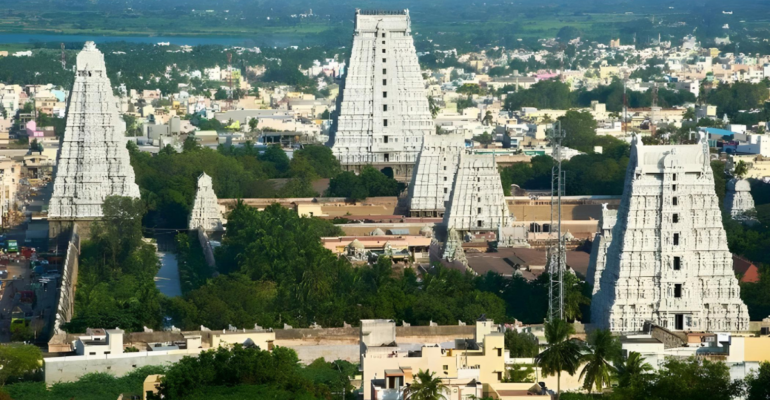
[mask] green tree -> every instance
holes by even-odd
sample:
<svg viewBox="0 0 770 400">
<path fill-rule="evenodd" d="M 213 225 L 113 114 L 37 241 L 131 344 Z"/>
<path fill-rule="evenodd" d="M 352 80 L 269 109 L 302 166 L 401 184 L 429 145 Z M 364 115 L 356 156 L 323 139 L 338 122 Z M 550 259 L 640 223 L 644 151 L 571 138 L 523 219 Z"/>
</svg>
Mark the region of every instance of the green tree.
<svg viewBox="0 0 770 400">
<path fill-rule="evenodd" d="M 555 319 L 545 324 L 545 337 L 549 347 L 535 357 L 536 365 L 540 366 L 543 376 L 557 376 L 557 399 L 560 394 L 560 376 L 563 371 L 571 375 L 575 374 L 579 366 L 582 355 L 582 346 L 575 340 L 568 337 L 574 333 L 574 327 L 565 320 Z"/>
<path fill-rule="evenodd" d="M 585 283 L 580 281 L 576 275 L 570 273 L 564 275 L 564 281 L 563 286 L 565 290 L 564 301 L 564 316 L 567 321 L 574 321 L 582 318 L 582 314 L 581 307 L 590 305 L 590 299 L 584 295 L 584 289 Z"/>
<path fill-rule="evenodd" d="M 565 132 L 565 136 L 562 142 L 564 146 L 588 153 L 593 151 L 593 145 L 596 134 L 597 124 L 591 113 L 583 111 L 568 111 L 565 115 L 557 119 L 561 124 L 561 129 Z"/>
<path fill-rule="evenodd" d="M 42 353 L 39 348 L 33 345 L 9 345 L 7 346 L 0 346 L 0 364 L 3 368 L 0 368 L 0 385 L 5 385 L 9 378 L 14 377 L 22 377 L 27 374 L 31 373 L 41 368 L 42 357 Z"/>
<path fill-rule="evenodd" d="M 539 346 L 537 338 L 531 332 L 523 332 L 519 333 L 517 330 L 514 329 L 505 331 L 505 348 L 509 350 L 510 356 L 512 358 L 531 358 L 536 356 L 539 352 Z"/>
<path fill-rule="evenodd" d="M 609 330 L 598 330 L 591 333 L 589 337 L 589 352 L 583 356 L 581 361 L 586 363 L 578 379 L 583 379 L 583 388 L 589 392 L 595 389 L 598 392 L 602 392 L 605 387 L 610 387 L 611 383 L 611 377 L 615 370 L 610 361 L 614 359 L 617 360 L 620 352 L 620 345 L 618 341 Z"/>
<path fill-rule="evenodd" d="M 294 152 L 290 168 L 293 172 L 295 161 L 306 161 L 310 168 L 319 176 L 323 178 L 332 178 L 336 176 L 340 173 L 341 169 L 339 161 L 334 155 L 329 147 L 320 145 L 308 145 Z"/>
<path fill-rule="evenodd" d="M 740 179 L 743 179 L 748 172 L 748 165 L 743 160 L 739 160 L 734 169 L 733 174 Z"/>
<path fill-rule="evenodd" d="M 752 374 L 746 377 L 746 384 L 747 388 L 746 392 L 747 400 L 763 400 L 770 399 L 770 362 L 762 362 L 760 365 L 758 370 L 753 372 Z"/>
<path fill-rule="evenodd" d="M 483 124 L 488 126 L 492 124 L 494 119 L 491 111 L 486 111 L 484 118 L 483 117 L 482 122 Z"/>
<path fill-rule="evenodd" d="M 436 376 L 435 372 L 425 371 L 421 370 L 415 375 L 413 383 L 404 390 L 404 398 L 411 400 L 440 400 L 444 398 L 444 394 L 448 389 L 446 385 L 442 382 L 441 378 Z"/>
<path fill-rule="evenodd" d="M 37 139 L 33 139 L 31 143 L 30 141 L 30 151 L 42 153 L 43 149 L 43 147 L 42 143 L 38 142 L 38 140 Z"/>
<path fill-rule="evenodd" d="M 278 173 L 282 175 L 288 172 L 290 165 L 290 161 L 285 151 L 278 145 L 271 145 L 259 156 L 259 160 L 265 162 L 270 163 L 276 169 Z"/>
<path fill-rule="evenodd" d="M 256 131 L 259 121 L 257 118 L 251 118 L 250 120 L 249 118 L 248 124 L 250 132 L 252 132 Z"/>
<path fill-rule="evenodd" d="M 640 353 L 636 352 L 630 352 L 625 360 L 620 361 L 616 364 L 617 370 L 617 374 L 619 386 L 624 387 L 628 387 L 632 385 L 632 383 L 638 381 L 645 374 L 650 374 L 653 370 L 651 365 L 645 362 Z"/>
<path fill-rule="evenodd" d="M 477 135 L 472 139 L 476 141 L 483 145 L 488 145 L 492 144 L 494 141 L 494 137 L 487 132 L 485 132 L 481 135 Z"/>
</svg>

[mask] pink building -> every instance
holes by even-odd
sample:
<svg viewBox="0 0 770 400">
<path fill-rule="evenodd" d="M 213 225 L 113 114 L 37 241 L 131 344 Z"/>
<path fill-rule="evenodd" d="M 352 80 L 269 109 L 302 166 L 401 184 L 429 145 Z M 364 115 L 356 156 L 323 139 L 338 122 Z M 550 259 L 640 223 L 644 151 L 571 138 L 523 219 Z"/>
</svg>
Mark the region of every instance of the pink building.
<svg viewBox="0 0 770 400">
<path fill-rule="evenodd" d="M 41 139 L 44 135 L 44 131 L 38 129 L 35 121 L 34 120 L 30 120 L 30 121 L 26 123 L 26 132 L 28 137 L 41 137 Z"/>
</svg>

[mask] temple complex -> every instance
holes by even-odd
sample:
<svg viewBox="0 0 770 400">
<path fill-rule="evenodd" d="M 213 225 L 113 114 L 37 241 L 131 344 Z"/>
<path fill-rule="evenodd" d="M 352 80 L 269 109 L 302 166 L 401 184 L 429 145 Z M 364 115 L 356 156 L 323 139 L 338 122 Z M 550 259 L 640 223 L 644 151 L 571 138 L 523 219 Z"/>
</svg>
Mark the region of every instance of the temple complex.
<svg viewBox="0 0 770 400">
<path fill-rule="evenodd" d="M 443 217 L 450 198 L 459 164 L 460 157 L 465 148 L 465 141 L 463 135 L 457 134 L 449 135 L 431 135 L 425 136 L 423 144 L 409 189 L 409 216 L 414 217 Z"/>
<path fill-rule="evenodd" d="M 357 10 L 351 56 L 341 93 L 341 100 L 336 126 L 330 137 L 330 144 L 343 169 L 359 173 L 364 165 L 371 165 L 402 181 L 409 181 L 425 136 L 435 132 L 422 76 L 411 33 L 409 10 L 390 12 Z"/>
<path fill-rule="evenodd" d="M 754 201 L 751 192 L 751 188 L 749 182 L 744 179 L 732 178 L 727 185 L 727 189 L 724 201 L 724 207 L 733 219 L 740 220 L 745 220 L 752 219 L 746 215 L 746 212 L 754 210 Z"/>
<path fill-rule="evenodd" d="M 607 251 L 606 262 L 592 300 L 592 323 L 598 328 L 609 329 L 614 332 L 632 332 L 641 330 L 645 321 L 673 330 L 724 331 L 746 331 L 749 327 L 748 311 L 740 296 L 740 288 L 735 276 L 715 190 L 706 135 L 702 134 L 697 145 L 675 145 L 645 146 L 639 137 L 634 138 L 623 195 Z"/>
<path fill-rule="evenodd" d="M 117 103 L 106 71 L 103 54 L 98 50 L 93 42 L 87 42 L 77 57 L 75 81 L 68 102 L 66 128 L 58 159 L 53 195 L 49 207 L 49 236 L 55 237 L 78 223 L 80 236 L 88 237 L 90 222 L 102 217 L 102 204 L 107 196 L 123 196 L 139 198 L 140 194 L 131 165 L 125 137 L 125 123 L 118 111 Z"/>
<path fill-rule="evenodd" d="M 204 173 L 198 177 L 197 189 L 191 214 L 188 223 L 188 228 L 191 230 L 199 229 L 207 232 L 216 231 L 224 231 L 224 225 L 227 221 L 222 218 L 217 197 L 214 191 L 211 177 Z"/>
</svg>

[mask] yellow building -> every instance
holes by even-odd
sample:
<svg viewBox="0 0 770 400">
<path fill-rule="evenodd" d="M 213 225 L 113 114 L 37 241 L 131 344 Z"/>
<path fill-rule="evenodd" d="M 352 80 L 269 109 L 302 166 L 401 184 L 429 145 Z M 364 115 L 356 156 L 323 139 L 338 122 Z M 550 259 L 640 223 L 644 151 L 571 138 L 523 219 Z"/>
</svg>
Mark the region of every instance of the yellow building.
<svg viewBox="0 0 770 400">
<path fill-rule="evenodd" d="M 521 396 L 546 396 L 536 384 L 503 384 L 506 372 L 505 360 L 504 335 L 491 320 L 482 319 L 476 322 L 474 339 L 456 339 L 453 347 L 443 347 L 438 344 L 424 344 L 418 349 L 400 348 L 396 341 L 395 322 L 391 320 L 361 320 L 360 349 L 364 400 L 375 400 L 384 399 L 403 400 L 403 392 L 421 371 L 429 371 L 439 377 L 447 387 L 444 397 L 450 399 L 482 398 L 492 396 L 501 399 L 517 399 Z"/>
<path fill-rule="evenodd" d="M 143 383 L 143 400 L 147 400 L 151 395 L 157 395 L 159 392 L 159 387 L 161 382 L 161 378 L 165 375 L 156 374 L 147 376 Z"/>
</svg>

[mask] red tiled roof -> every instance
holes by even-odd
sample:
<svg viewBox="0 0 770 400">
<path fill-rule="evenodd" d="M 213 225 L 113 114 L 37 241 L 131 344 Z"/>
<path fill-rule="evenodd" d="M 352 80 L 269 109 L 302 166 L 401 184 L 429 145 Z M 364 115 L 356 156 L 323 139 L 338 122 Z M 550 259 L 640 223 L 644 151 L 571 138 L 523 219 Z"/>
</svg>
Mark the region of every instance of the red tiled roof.
<svg viewBox="0 0 770 400">
<path fill-rule="evenodd" d="M 733 268 L 735 273 L 740 275 L 740 282 L 745 283 L 754 283 L 759 281 L 759 271 L 757 267 L 750 261 L 744 258 L 737 255 L 733 254 Z"/>
</svg>

